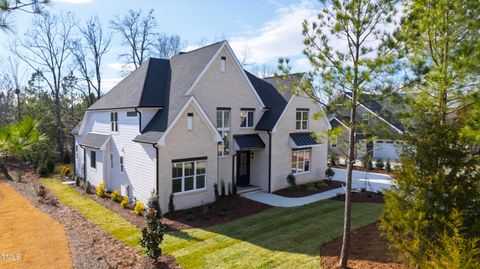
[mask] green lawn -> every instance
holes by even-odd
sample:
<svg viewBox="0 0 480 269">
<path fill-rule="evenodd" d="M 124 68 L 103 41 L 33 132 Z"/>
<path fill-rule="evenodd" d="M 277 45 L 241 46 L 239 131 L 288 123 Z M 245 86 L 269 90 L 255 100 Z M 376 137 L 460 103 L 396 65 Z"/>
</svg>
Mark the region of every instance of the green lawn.
<svg viewBox="0 0 480 269">
<path fill-rule="evenodd" d="M 343 202 L 335 201 L 323 201 L 301 207 L 289 208 L 271 208 L 250 216 L 226 224 L 200 229 L 192 229 L 166 234 L 163 246 L 164 253 L 170 254 L 176 257 L 178 263 L 184 268 L 246 268 L 319 268 L 320 259 L 319 250 L 321 245 L 341 235 L 343 224 Z M 88 219 L 129 246 L 134 246 L 141 250 L 138 243 L 142 233 L 138 228 L 115 213 L 107 209 L 90 198 L 81 195 L 71 188 L 62 184 L 58 179 L 45 179 L 41 182 L 48 187 L 62 203 L 79 211 Z M 354 203 L 352 211 L 352 229 L 377 221 L 382 209 L 382 204 L 364 203 Z"/>
<path fill-rule="evenodd" d="M 176 232 L 165 236 L 164 251 L 176 257 L 178 263 L 185 268 L 213 268 L 220 265 L 224 268 L 319 268 L 320 259 L 319 250 L 321 245 L 341 235 L 343 224 L 343 202 L 335 201 L 323 201 L 312 204 L 294 208 L 272 208 L 251 216 L 226 224 L 203 229 L 193 229 Z M 382 210 L 382 205 L 370 203 L 354 203 L 352 211 L 352 230 L 377 220 Z"/>
<path fill-rule="evenodd" d="M 85 216 L 89 220 L 127 245 L 141 249 L 139 245 L 139 241 L 141 237 L 141 231 L 134 225 L 127 221 L 122 217 L 99 204 L 92 199 L 86 196 L 83 196 L 73 189 L 66 185 L 64 185 L 57 179 L 43 179 L 42 182 L 60 201 L 62 203 L 75 209 Z"/>
</svg>

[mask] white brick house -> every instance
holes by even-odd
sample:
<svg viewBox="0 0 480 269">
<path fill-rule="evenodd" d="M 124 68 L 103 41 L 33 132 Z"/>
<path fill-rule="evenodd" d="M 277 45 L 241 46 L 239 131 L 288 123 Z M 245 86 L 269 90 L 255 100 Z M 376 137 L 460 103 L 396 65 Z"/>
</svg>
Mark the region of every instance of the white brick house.
<svg viewBox="0 0 480 269">
<path fill-rule="evenodd" d="M 75 138 L 75 170 L 77 175 L 85 178 L 96 187 L 104 179 L 108 190 L 120 189 L 131 198 L 147 201 L 152 190 L 158 190 L 162 210 L 166 210 L 170 193 L 175 193 L 176 209 L 183 209 L 209 203 L 214 200 L 213 184 L 221 181 L 242 186 L 254 185 L 266 192 L 272 192 L 287 186 L 286 177 L 290 172 L 296 174 L 299 183 L 322 179 L 327 165 L 327 140 L 313 138 L 310 133 L 322 133 L 331 128 L 326 116 L 316 121 L 311 117 L 322 109 L 305 97 L 293 95 L 288 90 L 280 92 L 278 88 L 283 85 L 291 85 L 291 81 L 304 79 L 302 74 L 291 75 L 289 79 L 280 82 L 273 78 L 261 79 L 243 70 L 228 43 L 223 41 L 192 51 L 178 54 L 170 60 L 152 58 L 123 80 L 87 110 L 82 121 L 72 132 Z"/>
</svg>

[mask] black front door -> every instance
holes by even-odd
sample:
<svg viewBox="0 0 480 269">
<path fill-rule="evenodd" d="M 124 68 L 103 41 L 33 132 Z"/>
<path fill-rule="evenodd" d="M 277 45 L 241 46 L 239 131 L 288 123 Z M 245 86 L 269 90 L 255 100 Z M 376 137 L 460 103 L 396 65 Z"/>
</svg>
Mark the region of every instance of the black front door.
<svg viewBox="0 0 480 269">
<path fill-rule="evenodd" d="M 240 151 L 242 152 L 238 152 L 237 161 L 237 185 L 240 186 L 246 186 L 250 185 L 250 152 L 248 151 Z"/>
</svg>

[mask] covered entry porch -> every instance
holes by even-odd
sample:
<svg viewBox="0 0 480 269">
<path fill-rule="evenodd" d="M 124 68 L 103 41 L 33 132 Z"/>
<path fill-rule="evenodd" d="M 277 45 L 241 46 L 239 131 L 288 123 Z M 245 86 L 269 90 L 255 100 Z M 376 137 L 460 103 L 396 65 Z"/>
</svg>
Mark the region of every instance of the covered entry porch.
<svg viewBox="0 0 480 269">
<path fill-rule="evenodd" d="M 238 190 L 239 194 L 252 191 L 252 190 L 259 191 L 262 189 L 258 186 L 252 185 L 252 168 L 253 162 L 259 162 L 262 160 L 259 158 L 255 158 L 256 154 L 264 150 L 265 148 L 265 144 L 262 139 L 258 134 L 245 134 L 243 135 L 234 135 L 234 148 L 236 152 L 233 156 L 232 161 L 232 176 L 234 183 L 238 186 Z M 265 165 L 265 168 L 268 169 L 268 166 Z"/>
</svg>

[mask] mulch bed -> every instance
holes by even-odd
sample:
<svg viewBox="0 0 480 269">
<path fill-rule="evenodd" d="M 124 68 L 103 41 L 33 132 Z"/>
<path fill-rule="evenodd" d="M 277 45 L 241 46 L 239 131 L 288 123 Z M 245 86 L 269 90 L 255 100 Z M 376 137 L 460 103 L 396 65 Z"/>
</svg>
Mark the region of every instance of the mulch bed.
<svg viewBox="0 0 480 269">
<path fill-rule="evenodd" d="M 373 223 L 355 230 L 351 232 L 349 260 L 348 264 L 349 268 L 370 269 L 376 268 L 385 269 L 398 269 L 403 268 L 401 264 L 395 261 L 394 256 L 390 250 L 388 249 L 387 240 L 380 236 L 380 232 L 377 226 L 377 223 Z M 333 240 L 322 245 L 320 249 L 321 261 L 322 268 L 338 268 L 339 259 L 342 243 L 342 236 L 341 236 Z"/>
<path fill-rule="evenodd" d="M 35 185 L 39 184 L 37 174 L 28 171 L 23 177 L 22 182 L 12 181 L 4 181 L 21 193 L 35 206 L 51 216 L 64 226 L 73 260 L 73 268 L 97 268 L 101 269 L 120 268 L 144 268 L 148 269 L 155 268 L 181 268 L 176 262 L 174 256 L 164 255 L 159 258 L 159 262 L 154 266 L 153 259 L 143 256 L 135 249 L 127 246 L 89 221 L 77 211 L 60 203 L 54 204 L 41 202 L 35 191 Z M 53 197 L 46 188 L 47 196 Z M 1 174 L 0 180 L 3 180 Z"/>
<path fill-rule="evenodd" d="M 322 181 L 313 182 L 296 186 L 297 187 L 290 187 L 272 192 L 275 194 L 286 197 L 303 197 L 315 194 L 342 187 L 343 182 L 339 181 L 331 180 L 320 180 Z M 308 186 L 314 186 L 315 191 L 308 190 Z"/>
<path fill-rule="evenodd" d="M 218 206 L 215 203 L 201 206 L 186 210 L 176 211 L 174 217 L 171 217 L 165 214 L 164 222 L 169 230 L 181 230 L 191 228 L 199 228 L 209 226 L 222 224 L 257 213 L 271 207 L 271 206 L 240 197 L 235 197 L 230 201 L 226 198 L 220 200 Z"/>
<path fill-rule="evenodd" d="M 218 206 L 214 204 L 205 205 L 185 210 L 176 211 L 174 217 L 170 217 L 167 212 L 162 220 L 168 231 L 175 231 L 193 228 L 198 228 L 221 224 L 235 220 L 261 211 L 271 206 L 240 197 L 236 197 L 231 200 L 225 199 L 221 200 Z M 120 203 L 115 202 L 108 198 L 102 198 L 98 196 L 92 191 L 87 194 L 81 187 L 70 186 L 83 195 L 87 195 L 110 210 L 118 214 L 141 229 L 145 227 L 145 217 L 131 212 L 132 208 L 121 208 Z"/>
<path fill-rule="evenodd" d="M 362 192 L 352 192 L 351 199 L 352 202 L 361 202 L 380 203 L 384 203 L 384 198 L 383 194 L 374 192 L 364 191 Z M 345 201 L 345 194 L 341 194 L 331 198 L 329 199 L 332 200 Z"/>
</svg>

